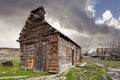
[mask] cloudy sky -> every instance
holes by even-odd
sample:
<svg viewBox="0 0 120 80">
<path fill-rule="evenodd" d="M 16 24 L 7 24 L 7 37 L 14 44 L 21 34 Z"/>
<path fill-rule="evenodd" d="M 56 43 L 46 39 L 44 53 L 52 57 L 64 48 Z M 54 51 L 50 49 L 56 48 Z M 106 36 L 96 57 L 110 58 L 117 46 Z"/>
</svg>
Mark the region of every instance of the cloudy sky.
<svg viewBox="0 0 120 80">
<path fill-rule="evenodd" d="M 92 49 L 99 46 L 99 44 L 103 44 L 103 43 L 107 44 L 110 42 L 120 39 L 120 0 L 0 0 L 0 47 L 19 47 L 19 44 L 15 41 L 18 39 L 19 35 L 20 32 L 24 25 L 27 18 L 30 13 L 31 10 L 36 8 L 40 6 L 40 5 L 44 5 L 44 7 L 46 11 L 46 16 L 45 14 L 46 21 L 52 25 L 54 27 L 69 37 L 73 40 L 80 45 L 84 47 L 87 45 L 90 45 Z"/>
</svg>

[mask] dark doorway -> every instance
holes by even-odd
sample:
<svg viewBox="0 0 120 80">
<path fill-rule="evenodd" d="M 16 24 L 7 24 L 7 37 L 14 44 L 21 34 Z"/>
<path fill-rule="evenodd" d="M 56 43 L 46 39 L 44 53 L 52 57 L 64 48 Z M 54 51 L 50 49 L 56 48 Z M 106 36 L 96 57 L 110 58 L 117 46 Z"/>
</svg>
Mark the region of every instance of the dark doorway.
<svg viewBox="0 0 120 80">
<path fill-rule="evenodd" d="M 72 65 L 74 65 L 74 50 L 72 50 Z"/>
</svg>

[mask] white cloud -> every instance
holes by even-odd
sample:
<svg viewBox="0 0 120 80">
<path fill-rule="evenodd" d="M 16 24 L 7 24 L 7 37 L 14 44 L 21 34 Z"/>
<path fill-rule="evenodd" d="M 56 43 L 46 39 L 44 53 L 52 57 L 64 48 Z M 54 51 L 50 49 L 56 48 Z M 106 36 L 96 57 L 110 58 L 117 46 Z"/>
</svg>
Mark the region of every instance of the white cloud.
<svg viewBox="0 0 120 80">
<path fill-rule="evenodd" d="M 120 24 L 119 20 L 118 20 L 114 18 L 113 18 L 109 21 L 108 25 L 110 26 L 114 26 L 119 29 L 120 29 Z"/>
<path fill-rule="evenodd" d="M 87 0 L 87 5 L 86 10 L 85 10 L 88 16 L 90 17 L 94 17 L 95 15 L 96 10 L 94 10 L 94 7 L 96 2 L 93 0 Z"/>
<path fill-rule="evenodd" d="M 89 5 L 87 8 L 87 15 L 91 17 L 94 17 L 95 16 L 95 12 L 96 12 L 93 8 L 93 6 Z"/>
<path fill-rule="evenodd" d="M 11 24 L 7 24 L 2 20 L 0 20 L 0 33 L 1 31 L 0 38 L 0 47 L 19 47 L 18 41 L 17 43 L 16 40 L 18 39 L 20 30 L 20 27 L 16 27 L 15 25 Z"/>
<path fill-rule="evenodd" d="M 58 20 L 54 20 L 53 18 L 47 16 L 46 21 L 52 26 L 56 29 L 58 30 L 67 36 L 68 36 L 72 37 L 73 35 L 85 37 L 88 38 L 86 37 L 91 37 L 91 36 L 84 33 L 81 33 L 73 29 L 69 29 L 64 27 L 65 26 L 62 26 Z"/>
<path fill-rule="evenodd" d="M 72 38 L 74 41 L 79 43 L 80 45 L 86 43 L 90 43 L 93 45 L 89 45 L 95 47 L 95 45 L 96 45 L 104 39 L 104 41 L 115 39 L 119 36 L 118 31 L 115 30 L 109 31 L 108 26 L 104 26 L 102 29 L 102 25 L 98 26 L 99 25 L 94 24 L 95 18 L 95 12 L 94 7 L 97 0 L 59 0 L 48 0 L 46 4 L 47 4 L 45 10 L 46 10 L 46 14 L 47 12 L 51 18 L 51 23 L 48 21 L 52 26 L 59 30 L 66 35 Z M 5 1 L 3 4 L 3 1 L 0 3 L 2 14 L 0 14 L 1 18 L 4 22 L 0 21 L 3 26 L 3 28 L 2 29 L 0 24 L 0 33 L 1 31 L 0 38 L 0 46 L 8 46 L 15 47 L 15 45 L 17 46 L 16 41 L 14 41 L 18 38 L 19 34 L 19 31 L 23 26 L 27 17 L 28 17 L 29 12 L 33 7 L 33 9 L 39 6 L 40 0 L 35 0 L 33 5 L 33 1 L 31 0 L 22 1 L 18 2 L 18 0 L 14 5 L 14 2 L 9 3 L 9 1 L 3 0 Z M 100 24 L 109 24 L 110 20 L 109 22 L 107 22 L 101 18 L 98 20 L 102 23 Z M 111 25 L 117 20 L 111 19 L 112 20 Z M 86 16 L 85 12 L 86 12 L 88 16 Z M 10 5 L 5 5 L 7 3 Z M 10 6 L 11 6 L 11 8 L 7 8 Z M 17 27 L 19 27 L 19 28 L 18 30 Z M 4 8 L 4 9 L 2 8 L 3 6 Z M 89 2 L 86 2 L 87 1 Z M 60 4 L 62 5 L 59 5 Z"/>
<path fill-rule="evenodd" d="M 107 10 L 103 13 L 102 18 L 98 18 L 95 23 L 98 24 L 105 24 L 109 26 L 113 26 L 117 29 L 120 29 L 120 17 L 119 20 L 113 17 L 113 15 L 110 10 Z"/>
<path fill-rule="evenodd" d="M 103 19 L 99 18 L 94 22 L 97 24 L 104 24 L 105 21 Z"/>
<path fill-rule="evenodd" d="M 103 20 L 108 21 L 106 20 L 110 20 L 113 16 L 110 10 L 106 10 L 103 14 L 102 17 L 103 15 Z"/>
<path fill-rule="evenodd" d="M 4 28 L 5 26 L 6 28 L 4 21 L 0 19 L 0 29 Z"/>
</svg>

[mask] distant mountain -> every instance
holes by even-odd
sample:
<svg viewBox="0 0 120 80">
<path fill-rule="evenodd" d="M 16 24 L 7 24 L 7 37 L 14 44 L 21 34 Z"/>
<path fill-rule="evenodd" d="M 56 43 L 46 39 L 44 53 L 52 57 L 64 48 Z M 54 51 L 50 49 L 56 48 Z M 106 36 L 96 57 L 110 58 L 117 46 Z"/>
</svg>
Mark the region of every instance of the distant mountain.
<svg viewBox="0 0 120 80">
<path fill-rule="evenodd" d="M 20 49 L 18 48 L 0 48 L 0 54 L 20 54 Z"/>
</svg>

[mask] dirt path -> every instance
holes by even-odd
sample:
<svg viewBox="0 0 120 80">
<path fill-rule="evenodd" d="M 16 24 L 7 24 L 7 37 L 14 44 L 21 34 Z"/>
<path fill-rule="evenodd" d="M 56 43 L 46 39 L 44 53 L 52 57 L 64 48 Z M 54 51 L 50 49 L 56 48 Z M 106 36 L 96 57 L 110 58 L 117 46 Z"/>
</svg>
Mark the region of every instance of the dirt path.
<svg viewBox="0 0 120 80">
<path fill-rule="evenodd" d="M 10 79 L 15 78 L 25 78 L 29 76 L 11 76 L 9 77 L 0 77 L 1 80 L 5 79 L 9 79 L 12 78 Z"/>
<path fill-rule="evenodd" d="M 51 75 L 49 76 L 45 76 L 33 78 L 25 79 L 28 80 L 67 80 L 67 78 L 62 76 L 61 77 L 57 77 L 57 75 Z"/>
</svg>

